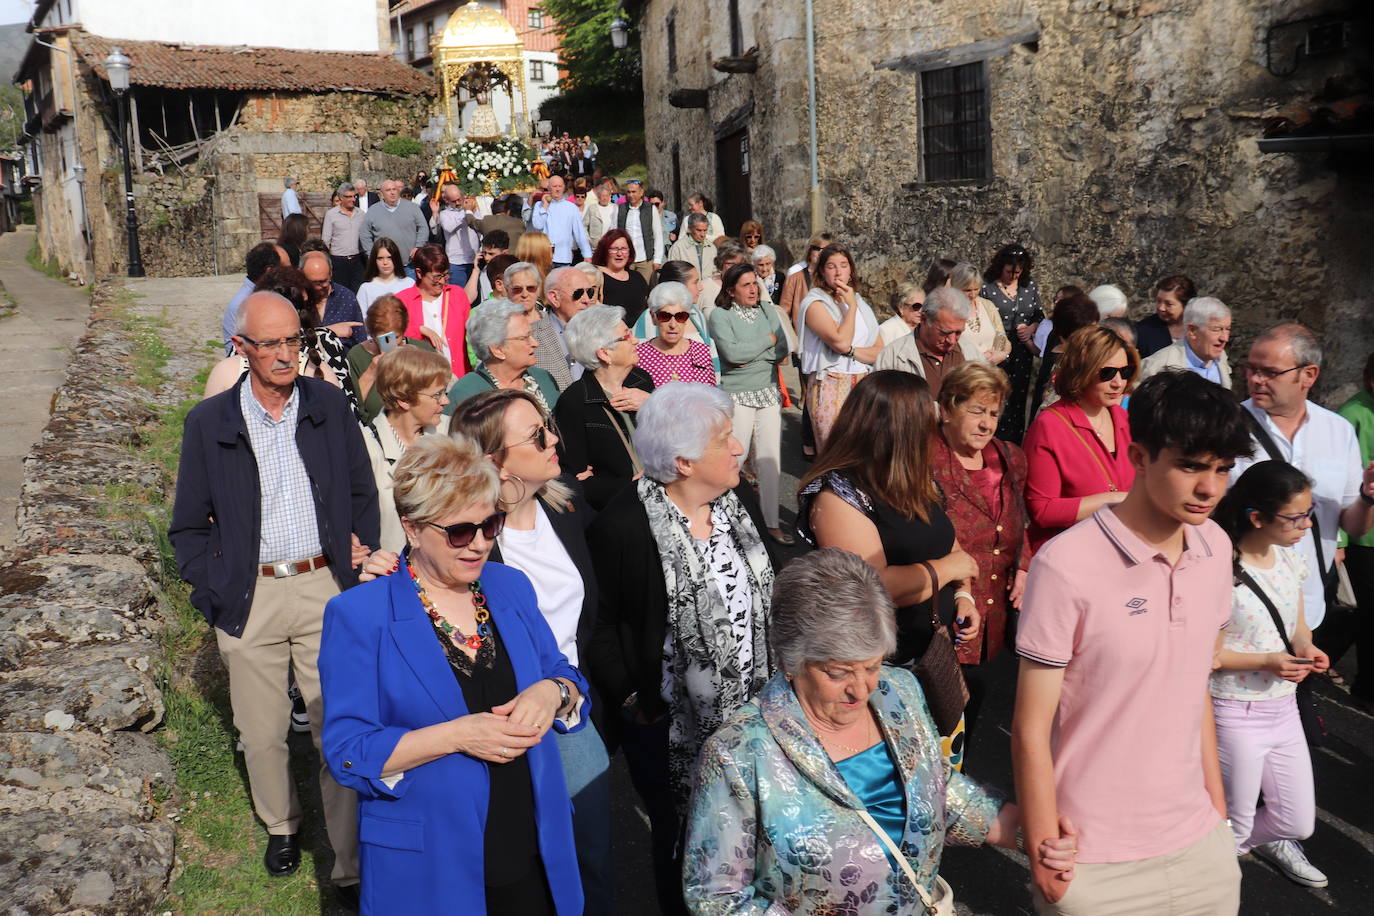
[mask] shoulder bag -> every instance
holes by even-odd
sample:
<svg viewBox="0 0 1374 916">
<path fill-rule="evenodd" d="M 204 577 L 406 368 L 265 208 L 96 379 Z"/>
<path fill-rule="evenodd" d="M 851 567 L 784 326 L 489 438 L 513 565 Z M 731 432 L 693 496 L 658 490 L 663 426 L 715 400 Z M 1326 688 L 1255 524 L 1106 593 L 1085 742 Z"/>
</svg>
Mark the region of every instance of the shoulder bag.
<svg viewBox="0 0 1374 916">
<path fill-rule="evenodd" d="M 1324 719 L 1318 711 L 1316 697 L 1311 685 L 1310 676 L 1297 684 L 1296 699 L 1301 724 L 1309 746 L 1313 748 L 1322 747 L 1327 737 L 1327 729 Z M 1295 655 L 1280 613 L 1271 599 L 1237 560 L 1233 565 L 1236 580 L 1251 590 L 1261 601 L 1267 609 L 1289 655 Z"/>
<path fill-rule="evenodd" d="M 940 583 L 932 565 L 927 561 L 920 561 L 930 577 L 932 592 L 929 604 L 933 634 L 929 645 L 912 669 L 921 684 L 930 713 L 941 735 L 950 735 L 957 726 L 970 696 L 948 628 L 940 620 L 938 611 Z"/>
<path fill-rule="evenodd" d="M 918 879 L 907 858 L 861 803 L 857 811 L 860 816 L 879 838 L 887 850 L 894 858 L 905 875 L 915 888 L 921 899 L 926 916 L 955 916 L 954 902 L 952 890 L 945 880 L 937 875 L 935 881 L 938 899 L 933 899 Z"/>
</svg>

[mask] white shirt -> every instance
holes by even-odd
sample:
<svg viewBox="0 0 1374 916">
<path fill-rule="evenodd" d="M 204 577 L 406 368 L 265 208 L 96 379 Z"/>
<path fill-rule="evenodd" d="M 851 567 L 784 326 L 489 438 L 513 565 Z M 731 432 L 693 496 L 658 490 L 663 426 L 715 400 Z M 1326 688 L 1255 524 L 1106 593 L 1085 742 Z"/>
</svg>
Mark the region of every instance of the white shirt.
<svg viewBox="0 0 1374 916">
<path fill-rule="evenodd" d="M 430 328 L 436 332 L 440 339 L 446 341 L 441 351 L 443 355 L 449 356 L 446 336 L 443 325 L 443 295 L 432 300 L 422 299 L 422 325 Z"/>
<path fill-rule="evenodd" d="M 843 312 L 831 297 L 819 288 L 814 288 L 798 305 L 796 321 L 800 340 L 802 372 L 808 374 L 824 371 L 855 375 L 865 374 L 873 370 L 872 366 L 833 351 L 806 324 L 805 317 L 807 309 L 818 303 L 828 312 L 837 325 L 843 320 Z M 858 312 L 851 343 L 855 348 L 871 346 L 878 340 L 878 323 L 871 309 L 864 299 L 856 294 Z"/>
<path fill-rule="evenodd" d="M 1246 585 L 1237 582 L 1233 589 L 1231 618 L 1224 631 L 1223 648 L 1242 653 L 1286 652 L 1284 642 L 1264 602 Z M 1285 626 L 1285 632 L 1290 642 L 1296 631 L 1299 598 L 1304 581 L 1311 578 L 1303 558 L 1293 549 L 1276 547 L 1271 550 L 1274 565 L 1266 570 L 1243 563 L 1244 568 L 1274 604 Z M 1246 701 L 1274 699 L 1294 693 L 1296 685 L 1264 670 L 1215 670 L 1210 676 L 1210 689 L 1212 697 Z"/>
<path fill-rule="evenodd" d="M 298 197 L 297 192 L 292 188 L 287 188 L 282 195 L 281 202 L 282 214 L 283 218 L 292 215 L 301 213 L 302 209 Z"/>
<path fill-rule="evenodd" d="M 385 294 L 394 294 L 415 285 L 415 281 L 402 274 L 394 275 L 391 280 L 387 281 L 376 279 L 363 283 L 358 289 L 356 297 L 360 307 L 364 314 L 375 300 Z"/>
<path fill-rule="evenodd" d="M 1247 398 L 1242 404 L 1269 432 L 1284 459 L 1304 472 L 1313 482 L 1313 496 L 1317 523 L 1320 528 L 1325 569 L 1329 570 L 1334 560 L 1341 511 L 1357 499 L 1362 482 L 1362 464 L 1354 427 L 1343 417 L 1310 401 L 1306 402 L 1306 416 L 1291 441 L 1283 436 L 1266 413 Z M 1306 621 L 1313 630 L 1323 621 L 1326 611 L 1323 577 L 1318 566 L 1314 539 L 1310 530 L 1296 547 L 1310 572 L 1302 584 Z M 1270 459 L 1262 445 L 1256 440 L 1254 456 L 1238 459 L 1229 479 L 1236 481 L 1251 464 Z"/>
<path fill-rule="evenodd" d="M 546 620 L 561 651 L 573 667 L 578 665 L 576 636 L 585 594 L 583 579 L 553 527 L 542 505 L 536 503 L 535 528 L 527 531 L 517 530 L 507 525 L 498 539 L 503 563 L 523 572 L 528 576 L 535 590 L 539 609 Z"/>
<path fill-rule="evenodd" d="M 1053 330 L 1052 321 L 1047 318 L 1043 320 L 1039 323 L 1033 338 L 1034 345 L 1039 353 L 1043 354 L 1046 349 L 1049 337 Z"/>
</svg>

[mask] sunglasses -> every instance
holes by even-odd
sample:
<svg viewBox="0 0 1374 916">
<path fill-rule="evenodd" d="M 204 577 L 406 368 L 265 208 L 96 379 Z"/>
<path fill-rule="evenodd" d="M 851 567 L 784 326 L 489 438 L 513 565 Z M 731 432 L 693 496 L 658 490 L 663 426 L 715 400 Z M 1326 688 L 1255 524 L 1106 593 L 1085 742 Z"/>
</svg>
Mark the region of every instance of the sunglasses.
<svg viewBox="0 0 1374 916">
<path fill-rule="evenodd" d="M 594 291 L 593 288 L 579 288 L 571 291 L 570 295 L 572 301 L 579 301 L 585 296 L 590 298 Z"/>
<path fill-rule="evenodd" d="M 497 511 L 479 523 L 463 522 L 447 526 L 442 526 L 432 522 L 426 524 L 445 533 L 449 547 L 455 549 L 465 548 L 471 544 L 479 530 L 488 542 L 494 541 L 503 531 L 506 518 L 505 511 Z"/>
<path fill-rule="evenodd" d="M 1119 376 L 1125 381 L 1129 382 L 1133 377 L 1135 373 L 1135 367 L 1129 365 L 1122 367 L 1102 367 L 1098 372 L 1098 377 L 1101 382 L 1108 382 Z"/>
<path fill-rule="evenodd" d="M 546 451 L 550 444 L 547 438 L 551 435 L 557 435 L 556 431 L 552 428 L 550 423 L 546 422 L 538 427 L 530 436 L 511 444 L 502 446 L 503 449 L 509 449 L 533 441 L 539 451 Z"/>
<path fill-rule="evenodd" d="M 656 312 L 656 317 L 659 323 L 666 323 L 670 321 L 675 321 L 681 324 L 689 321 L 691 315 L 687 312 L 671 312 L 664 310 Z"/>
<path fill-rule="evenodd" d="M 533 293 L 537 292 L 539 288 L 537 284 L 535 285 L 511 285 L 508 289 L 508 293 L 517 295 L 525 293 Z"/>
</svg>

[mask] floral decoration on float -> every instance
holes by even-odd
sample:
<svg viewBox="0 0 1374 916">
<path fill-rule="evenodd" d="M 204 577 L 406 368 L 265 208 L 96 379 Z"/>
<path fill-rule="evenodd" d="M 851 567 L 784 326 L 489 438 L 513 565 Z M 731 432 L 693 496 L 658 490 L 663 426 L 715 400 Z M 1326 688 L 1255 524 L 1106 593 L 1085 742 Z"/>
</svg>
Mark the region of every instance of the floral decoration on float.
<svg viewBox="0 0 1374 916">
<path fill-rule="evenodd" d="M 533 186 L 538 182 L 530 169 L 535 158 L 533 149 L 520 138 L 506 137 L 490 141 L 474 141 L 460 139 L 436 155 L 431 175 L 438 187 L 448 180 L 457 182 L 464 194 L 496 196 L 500 192 Z"/>
</svg>

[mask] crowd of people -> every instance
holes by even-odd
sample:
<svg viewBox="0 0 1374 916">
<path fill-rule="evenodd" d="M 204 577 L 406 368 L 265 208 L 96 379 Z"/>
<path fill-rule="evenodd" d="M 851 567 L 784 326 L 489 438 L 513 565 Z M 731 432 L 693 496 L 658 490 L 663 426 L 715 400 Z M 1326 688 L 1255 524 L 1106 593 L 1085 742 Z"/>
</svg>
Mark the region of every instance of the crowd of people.
<svg viewBox="0 0 1374 916">
<path fill-rule="evenodd" d="M 692 195 L 682 226 L 638 180 L 601 182 L 580 200 L 556 173 L 535 194 L 478 202 L 445 185 L 428 218 L 389 179 L 371 202 L 364 183 L 342 186 L 319 239 L 277 239 L 247 253 L 245 282 L 223 316 L 227 354 L 187 418 L 171 535 L 182 574 L 219 640 L 270 875 L 298 868 L 301 812 L 286 764 L 292 682 L 318 749 L 335 886 L 366 913 L 442 911 L 460 886 L 463 912 L 591 914 L 645 911 L 613 897 L 609 765 L 621 751 L 649 823 L 658 909 L 665 914 L 951 912 L 956 892 L 938 874 L 945 844 L 1025 848 L 1039 914 L 1236 913 L 1242 853 L 1254 852 L 1306 887 L 1328 882 L 1301 850 L 1315 819 L 1306 689 L 1352 646 L 1374 659 L 1374 627 L 1337 596 L 1343 570 L 1366 609 L 1374 599 L 1374 357 L 1358 394 L 1336 413 L 1310 400 L 1324 360 L 1317 336 L 1291 321 L 1263 331 L 1241 364 L 1245 401 L 1231 394 L 1230 309 L 1181 275 L 1157 283 L 1154 315 L 1132 323 L 1120 288 L 1064 286 L 1042 303 L 1030 251 L 1011 243 L 978 266 L 943 257 L 917 271 L 875 312 L 849 248 L 821 232 L 789 268 L 752 220 L 730 238 L 705 196 Z M 991 691 L 1016 694 L 1011 736 L 1017 805 L 962 772 L 966 744 Z M 798 396 L 807 469 L 798 488 L 797 532 L 809 550 L 784 566 L 780 549 L 799 542 L 780 519 L 783 411 Z M 985 671 L 1004 651 L 1019 655 L 1017 683 L 996 683 Z M 1354 697 L 1374 703 L 1374 674 L 1360 675 Z M 798 368 L 801 389 L 790 393 L 781 369 Z"/>
</svg>

